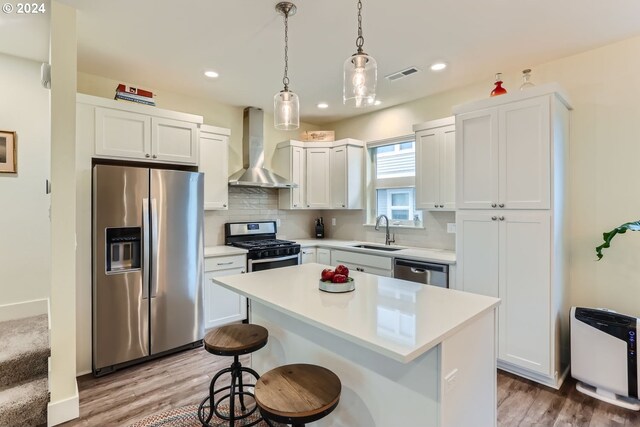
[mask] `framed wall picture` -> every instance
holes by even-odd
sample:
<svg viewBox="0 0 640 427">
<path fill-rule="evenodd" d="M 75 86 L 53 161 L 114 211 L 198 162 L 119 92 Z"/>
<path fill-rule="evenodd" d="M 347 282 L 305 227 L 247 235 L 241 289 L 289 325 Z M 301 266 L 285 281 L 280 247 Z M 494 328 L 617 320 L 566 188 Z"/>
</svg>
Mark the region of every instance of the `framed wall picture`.
<svg viewBox="0 0 640 427">
<path fill-rule="evenodd" d="M 0 131 L 0 173 L 17 173 L 16 141 L 16 132 L 10 131 Z"/>
</svg>

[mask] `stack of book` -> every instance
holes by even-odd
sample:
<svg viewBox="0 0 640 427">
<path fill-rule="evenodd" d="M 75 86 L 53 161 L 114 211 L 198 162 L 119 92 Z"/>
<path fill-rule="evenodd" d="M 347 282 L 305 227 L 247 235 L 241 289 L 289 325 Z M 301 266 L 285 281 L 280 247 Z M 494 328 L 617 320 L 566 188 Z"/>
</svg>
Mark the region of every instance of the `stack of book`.
<svg viewBox="0 0 640 427">
<path fill-rule="evenodd" d="M 123 84 L 119 84 L 116 90 L 115 98 L 113 99 L 120 100 L 124 100 L 132 102 L 141 103 L 141 104 L 155 106 L 155 101 L 153 97 L 153 93 L 149 91 L 129 86 Z"/>
</svg>

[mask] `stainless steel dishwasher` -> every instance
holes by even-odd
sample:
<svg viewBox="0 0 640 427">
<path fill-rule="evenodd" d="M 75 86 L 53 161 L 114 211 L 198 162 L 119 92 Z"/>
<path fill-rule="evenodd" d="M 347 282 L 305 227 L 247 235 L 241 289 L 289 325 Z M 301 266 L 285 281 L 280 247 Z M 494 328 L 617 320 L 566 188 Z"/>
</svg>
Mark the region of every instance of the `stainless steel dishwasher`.
<svg viewBox="0 0 640 427">
<path fill-rule="evenodd" d="M 448 280 L 449 272 L 449 266 L 445 264 L 441 264 L 418 261 L 395 258 L 394 263 L 394 278 L 425 284 L 449 288 Z"/>
</svg>

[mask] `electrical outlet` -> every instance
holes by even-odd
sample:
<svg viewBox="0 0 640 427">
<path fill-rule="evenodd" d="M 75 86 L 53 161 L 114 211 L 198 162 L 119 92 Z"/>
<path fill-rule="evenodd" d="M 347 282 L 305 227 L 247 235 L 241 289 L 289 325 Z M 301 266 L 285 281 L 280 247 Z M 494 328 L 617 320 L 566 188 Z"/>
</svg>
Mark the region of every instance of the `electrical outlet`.
<svg viewBox="0 0 640 427">
<path fill-rule="evenodd" d="M 336 223 L 336 218 L 332 218 L 331 220 L 331 224 L 332 226 L 336 226 L 337 222 Z"/>
<path fill-rule="evenodd" d="M 282 219 L 278 218 L 276 220 L 276 226 L 279 228 L 281 225 L 281 220 Z"/>
<path fill-rule="evenodd" d="M 447 223 L 447 233 L 450 233 L 455 234 L 456 232 L 456 223 Z"/>
</svg>

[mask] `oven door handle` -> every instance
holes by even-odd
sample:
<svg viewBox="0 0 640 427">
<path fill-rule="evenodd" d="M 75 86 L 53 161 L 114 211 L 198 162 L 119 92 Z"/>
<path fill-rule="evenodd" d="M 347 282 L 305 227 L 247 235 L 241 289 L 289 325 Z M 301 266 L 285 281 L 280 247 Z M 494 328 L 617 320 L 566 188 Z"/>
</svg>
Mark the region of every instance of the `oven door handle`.
<svg viewBox="0 0 640 427">
<path fill-rule="evenodd" d="M 292 259 L 297 258 L 299 258 L 299 254 L 295 254 L 297 255 L 293 255 L 284 257 L 278 257 L 266 259 L 254 260 L 250 260 L 251 264 L 258 264 L 276 261 L 283 261 Z"/>
</svg>

